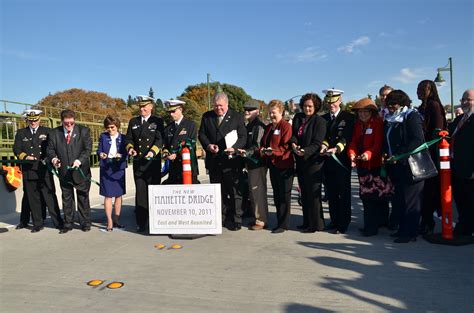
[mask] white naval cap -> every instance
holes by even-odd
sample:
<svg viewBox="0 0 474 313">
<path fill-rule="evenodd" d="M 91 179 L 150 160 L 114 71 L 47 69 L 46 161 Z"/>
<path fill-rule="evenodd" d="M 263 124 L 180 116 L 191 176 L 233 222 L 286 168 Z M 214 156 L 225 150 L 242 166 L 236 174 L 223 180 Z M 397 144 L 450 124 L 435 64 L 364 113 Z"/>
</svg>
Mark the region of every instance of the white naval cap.
<svg viewBox="0 0 474 313">
<path fill-rule="evenodd" d="M 154 104 L 155 100 L 154 98 L 148 96 L 142 95 L 137 95 L 136 98 L 138 102 L 139 106 L 144 106 L 151 103 L 152 104 Z"/>
<path fill-rule="evenodd" d="M 326 95 L 324 99 L 324 102 L 328 104 L 334 103 L 338 101 L 343 93 L 344 93 L 344 91 L 337 89 L 333 88 L 329 88 L 321 91 Z"/>
<path fill-rule="evenodd" d="M 35 121 L 39 119 L 42 112 L 41 110 L 35 109 L 28 109 L 23 111 L 23 117 L 27 120 L 31 121 Z"/>
<path fill-rule="evenodd" d="M 185 102 L 180 100 L 174 99 L 168 99 L 170 100 L 166 100 L 164 103 L 167 111 L 174 111 L 176 108 L 181 107 L 185 104 Z"/>
</svg>

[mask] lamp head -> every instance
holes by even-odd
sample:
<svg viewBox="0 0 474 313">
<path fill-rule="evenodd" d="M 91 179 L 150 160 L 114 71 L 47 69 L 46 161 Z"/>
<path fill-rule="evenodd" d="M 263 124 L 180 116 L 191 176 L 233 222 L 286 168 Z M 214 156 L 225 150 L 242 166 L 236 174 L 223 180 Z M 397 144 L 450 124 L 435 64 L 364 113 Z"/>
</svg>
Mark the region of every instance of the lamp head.
<svg viewBox="0 0 474 313">
<path fill-rule="evenodd" d="M 437 86 L 442 86 L 444 85 L 446 81 L 445 80 L 442 76 L 439 70 L 437 73 L 436 79 L 435 77 L 434 82 L 435 82 Z"/>
</svg>

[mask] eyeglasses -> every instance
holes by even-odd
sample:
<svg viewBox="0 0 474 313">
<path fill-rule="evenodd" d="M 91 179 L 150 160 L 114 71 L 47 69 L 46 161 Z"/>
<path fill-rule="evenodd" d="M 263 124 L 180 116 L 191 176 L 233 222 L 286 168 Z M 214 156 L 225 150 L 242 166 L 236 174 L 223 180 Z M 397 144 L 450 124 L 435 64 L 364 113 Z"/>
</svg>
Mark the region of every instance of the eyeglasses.
<svg viewBox="0 0 474 313">
<path fill-rule="evenodd" d="M 72 126 L 76 123 L 73 121 L 71 122 L 64 122 L 62 123 L 66 126 Z"/>
<path fill-rule="evenodd" d="M 175 113 L 176 112 L 176 108 L 175 110 L 168 110 L 169 113 Z"/>
</svg>

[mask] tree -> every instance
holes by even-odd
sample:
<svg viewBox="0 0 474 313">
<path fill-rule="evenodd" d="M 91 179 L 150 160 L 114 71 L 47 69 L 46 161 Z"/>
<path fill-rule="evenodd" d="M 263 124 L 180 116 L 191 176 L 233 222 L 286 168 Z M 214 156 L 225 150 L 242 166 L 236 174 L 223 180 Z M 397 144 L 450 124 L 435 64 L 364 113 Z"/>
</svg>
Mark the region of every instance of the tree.
<svg viewBox="0 0 474 313">
<path fill-rule="evenodd" d="M 70 109 L 76 112 L 78 121 L 101 122 L 107 114 L 117 115 L 122 121 L 126 121 L 131 117 L 131 113 L 125 101 L 119 98 L 113 98 L 102 92 L 90 91 L 74 88 L 63 91 L 50 95 L 49 95 L 39 101 L 34 107 L 44 110 L 47 116 L 58 118 L 60 117 L 60 112 L 65 109 Z"/>
<path fill-rule="evenodd" d="M 243 88 L 234 85 L 228 84 L 221 84 L 218 82 L 214 82 L 210 84 L 210 93 L 211 101 L 218 88 L 219 84 L 223 91 L 227 94 L 229 101 L 229 107 L 239 112 L 243 112 L 243 106 L 245 102 L 252 98 L 245 92 Z M 181 95 L 181 97 L 185 97 L 194 100 L 198 107 L 200 112 L 203 113 L 208 110 L 208 88 L 206 83 L 200 83 L 202 84 L 188 86 L 185 90 Z"/>
</svg>

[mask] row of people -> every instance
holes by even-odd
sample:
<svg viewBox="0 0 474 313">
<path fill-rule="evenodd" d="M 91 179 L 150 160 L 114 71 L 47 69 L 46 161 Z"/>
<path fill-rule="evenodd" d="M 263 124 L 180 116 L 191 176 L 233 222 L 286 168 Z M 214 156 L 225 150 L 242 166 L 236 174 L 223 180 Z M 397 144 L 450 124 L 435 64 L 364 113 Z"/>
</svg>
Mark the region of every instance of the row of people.
<svg viewBox="0 0 474 313">
<path fill-rule="evenodd" d="M 322 116 L 317 114 L 324 102 L 315 94 L 307 94 L 299 101 L 303 112 L 295 116 L 292 125 L 283 119 L 284 105 L 280 100 L 272 100 L 268 106 L 271 123 L 265 126 L 258 118 L 258 101 L 246 102 L 244 115 L 229 109 L 226 93 L 217 93 L 213 100 L 214 109 L 203 115 L 198 139 L 206 150 L 206 166 L 212 183 L 221 183 L 223 200 L 222 216 L 225 226 L 232 230 L 240 230 L 242 222 L 242 193 L 240 181 L 243 165 L 249 174 L 249 192 L 252 209 L 255 213 L 255 223 L 250 228 L 256 230 L 267 227 L 266 172 L 269 168 L 274 200 L 277 210 L 277 225 L 272 231 L 279 234 L 289 228 L 291 190 L 295 173 L 301 188 L 303 212 L 303 224 L 298 227 L 307 233 L 328 229 L 335 233 L 345 233 L 351 219 L 350 168 L 358 164 L 359 172 L 379 174 L 382 160 L 382 142 L 386 142 L 384 150 L 389 156 L 409 151 L 426 140 L 418 113 L 411 115 L 410 100 L 402 91 L 387 93 L 386 104 L 385 140 L 381 139 L 381 123 L 375 104 L 369 99 L 363 99 L 356 104 L 357 118 L 340 108 L 342 101 L 342 90 L 328 89 L 324 100 L 330 112 Z M 193 122 L 183 117 L 183 103 L 176 100 L 166 103 L 173 121 L 165 129 L 161 119 L 152 115 L 153 99 L 139 96 L 140 116 L 130 120 L 126 136 L 119 133 L 120 121 L 108 116 L 103 123 L 108 132 L 101 135 L 97 152 L 101 159 L 101 193 L 105 198 L 104 203 L 107 219 L 107 231 L 123 226 L 119 223 L 121 197 L 125 192 L 125 179 L 126 155 L 132 157 L 136 191 L 135 210 L 138 232 L 145 232 L 148 219 L 148 185 L 161 183 L 161 155 L 171 163 L 168 183 L 181 183 L 181 168 L 177 149 L 179 142 L 196 139 L 196 129 Z M 90 170 L 88 158 L 91 148 L 90 136 L 87 128 L 75 124 L 73 111 L 66 110 L 61 113 L 62 126 L 42 137 L 45 142 L 50 136 L 46 156 L 58 170 L 63 194 L 64 223 L 61 219 L 57 205 L 48 205 L 54 223 L 64 233 L 72 230 L 73 197 L 72 190 L 76 188 L 82 231 L 90 230 L 90 207 L 87 195 L 90 187 Z M 418 228 L 419 195 L 423 189 L 423 182 L 411 185 L 402 174 L 406 173 L 406 164 L 401 162 L 388 166 L 389 176 L 395 186 L 395 195 L 392 205 L 393 220 L 401 222 L 397 234 L 399 242 L 408 242 L 417 236 L 412 227 Z M 365 235 L 376 234 L 378 226 L 388 221 L 388 201 L 363 199 L 365 226 L 363 230 Z M 321 202 L 321 185 L 324 176 L 328 196 L 331 222 L 325 226 Z M 18 132 L 15 151 L 20 159 L 45 159 L 43 152 L 36 156 L 19 146 L 22 134 Z M 29 122 L 28 130 L 33 135 L 40 115 L 31 113 L 26 115 Z M 33 231 L 42 230 L 41 218 L 33 217 Z M 226 136 L 235 131 L 236 138 L 231 147 L 227 147 Z M 470 229 L 469 210 L 467 214 L 465 233 Z M 197 166 L 193 166 L 193 180 L 197 183 Z M 115 197 L 115 220 L 112 216 L 112 201 Z M 19 228 L 28 224 L 23 216 Z M 31 190 L 25 182 L 25 197 L 29 197 L 27 190 Z M 471 116 L 468 112 L 461 116 L 463 120 Z M 47 190 L 54 196 L 54 185 Z M 43 162 L 33 162 L 39 166 L 45 167 Z M 463 98 L 470 99 L 468 90 Z M 463 180 L 462 189 L 467 185 Z"/>
</svg>

